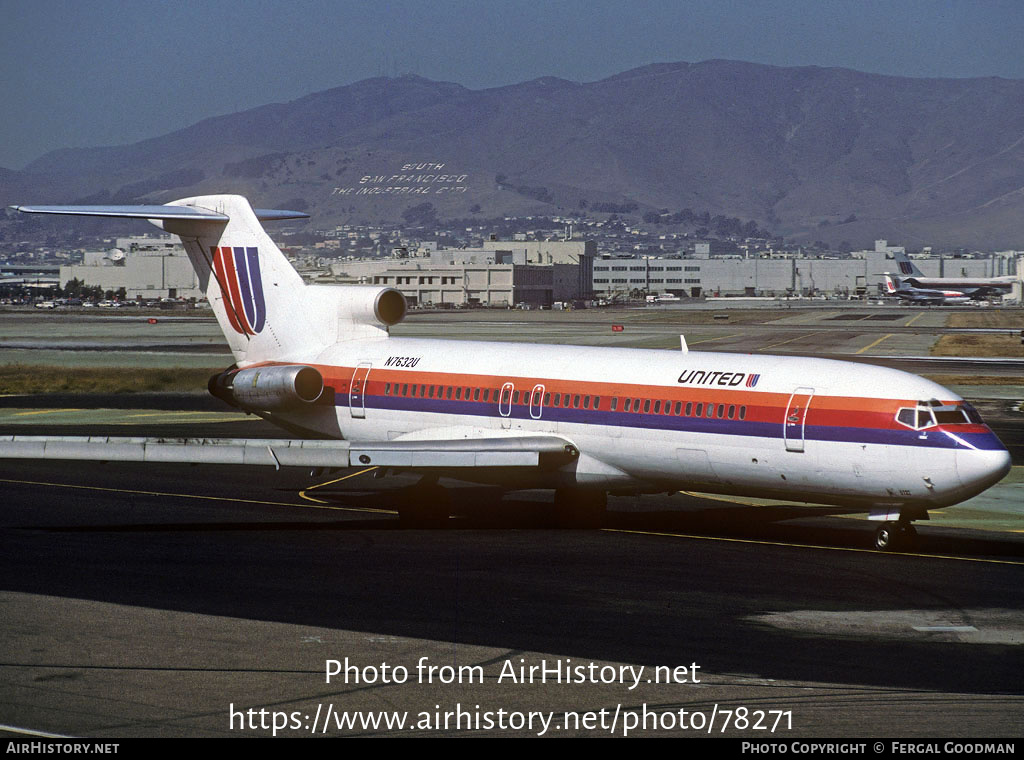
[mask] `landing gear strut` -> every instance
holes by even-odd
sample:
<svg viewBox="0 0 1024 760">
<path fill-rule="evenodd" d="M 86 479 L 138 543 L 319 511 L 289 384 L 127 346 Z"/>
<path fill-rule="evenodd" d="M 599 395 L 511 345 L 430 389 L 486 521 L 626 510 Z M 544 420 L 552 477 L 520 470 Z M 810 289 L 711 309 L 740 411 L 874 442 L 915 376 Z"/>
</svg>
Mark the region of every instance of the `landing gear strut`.
<svg viewBox="0 0 1024 760">
<path fill-rule="evenodd" d="M 917 538 L 917 532 L 908 519 L 898 521 L 888 521 L 879 526 L 875 533 L 874 546 L 880 551 L 903 551 L 912 549 L 916 546 Z"/>
</svg>

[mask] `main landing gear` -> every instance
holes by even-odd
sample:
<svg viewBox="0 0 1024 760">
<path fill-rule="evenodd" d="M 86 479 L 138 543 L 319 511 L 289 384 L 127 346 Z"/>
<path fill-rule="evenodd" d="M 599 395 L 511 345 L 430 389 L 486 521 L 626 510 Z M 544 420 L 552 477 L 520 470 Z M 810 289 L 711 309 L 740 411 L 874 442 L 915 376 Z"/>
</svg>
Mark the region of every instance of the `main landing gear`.
<svg viewBox="0 0 1024 760">
<path fill-rule="evenodd" d="M 874 547 L 880 551 L 909 551 L 915 549 L 917 542 L 917 532 L 909 520 L 902 519 L 898 521 L 889 521 L 885 522 L 877 528 L 874 541 Z"/>
</svg>

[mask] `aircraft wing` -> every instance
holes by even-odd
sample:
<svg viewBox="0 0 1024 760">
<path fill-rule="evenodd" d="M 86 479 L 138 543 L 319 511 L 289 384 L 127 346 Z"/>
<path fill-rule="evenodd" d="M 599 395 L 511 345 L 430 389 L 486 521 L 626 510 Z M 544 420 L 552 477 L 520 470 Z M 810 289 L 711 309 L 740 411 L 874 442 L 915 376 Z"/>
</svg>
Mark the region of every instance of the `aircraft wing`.
<svg viewBox="0 0 1024 760">
<path fill-rule="evenodd" d="M 578 457 L 579 452 L 569 440 L 550 435 L 364 442 L 333 440 L 241 439 L 51 436 L 13 436 L 0 436 L 0 458 L 116 461 L 318 467 L 380 466 L 415 470 L 490 467 L 538 467 L 542 465 L 560 466 Z"/>
</svg>

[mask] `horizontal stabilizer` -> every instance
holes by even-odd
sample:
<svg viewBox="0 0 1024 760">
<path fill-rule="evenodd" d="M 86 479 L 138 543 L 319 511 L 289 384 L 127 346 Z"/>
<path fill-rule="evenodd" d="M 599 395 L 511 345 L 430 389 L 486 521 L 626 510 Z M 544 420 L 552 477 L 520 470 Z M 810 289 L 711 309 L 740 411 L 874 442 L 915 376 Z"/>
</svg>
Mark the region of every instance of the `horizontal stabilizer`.
<svg viewBox="0 0 1024 760">
<path fill-rule="evenodd" d="M 12 209 L 26 213 L 149 219 L 227 222 L 229 217 L 224 214 L 193 206 L 157 205 L 91 205 L 87 206 L 67 205 L 14 205 Z M 268 221 L 309 218 L 307 213 L 295 211 L 267 209 L 253 209 L 254 213 L 260 221 Z"/>
</svg>

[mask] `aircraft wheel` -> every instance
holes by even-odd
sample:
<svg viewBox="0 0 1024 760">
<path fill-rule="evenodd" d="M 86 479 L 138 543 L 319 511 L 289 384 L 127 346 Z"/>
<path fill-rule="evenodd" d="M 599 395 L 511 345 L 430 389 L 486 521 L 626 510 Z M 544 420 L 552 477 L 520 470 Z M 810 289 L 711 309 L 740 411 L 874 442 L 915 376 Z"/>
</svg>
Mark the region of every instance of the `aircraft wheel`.
<svg viewBox="0 0 1024 760">
<path fill-rule="evenodd" d="M 900 532 L 895 523 L 887 522 L 877 528 L 875 536 L 874 545 L 877 550 L 882 551 L 895 551 L 899 542 L 899 536 Z"/>
<path fill-rule="evenodd" d="M 444 527 L 450 515 L 451 505 L 451 499 L 447 489 L 437 485 L 421 485 L 410 490 L 405 499 L 405 503 L 401 504 L 398 509 L 400 525 L 404 528 L 412 529 L 435 528 Z"/>
<path fill-rule="evenodd" d="M 607 494 L 603 491 L 593 491 L 578 489 L 557 489 L 555 493 L 554 508 L 556 523 L 559 527 L 568 528 L 582 528 L 593 529 L 603 527 L 607 506 Z"/>
</svg>

